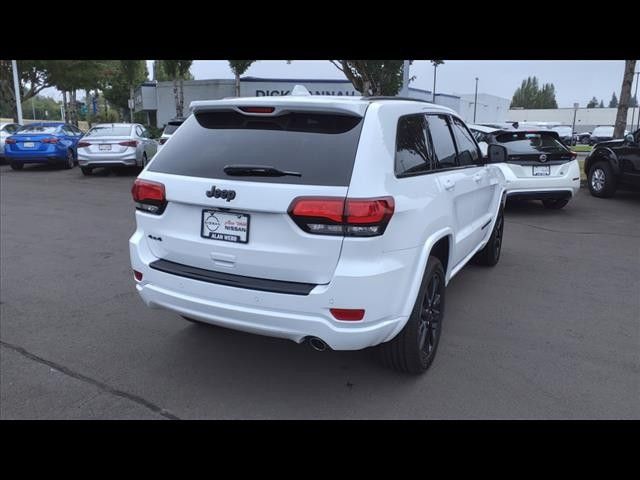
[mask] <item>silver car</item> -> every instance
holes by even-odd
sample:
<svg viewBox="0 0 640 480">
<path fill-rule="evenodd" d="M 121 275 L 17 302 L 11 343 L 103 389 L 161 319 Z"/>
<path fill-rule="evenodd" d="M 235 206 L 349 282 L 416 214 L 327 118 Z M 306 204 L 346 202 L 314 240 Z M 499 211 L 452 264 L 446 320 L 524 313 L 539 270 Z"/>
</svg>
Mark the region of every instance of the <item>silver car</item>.
<svg viewBox="0 0 640 480">
<path fill-rule="evenodd" d="M 119 123 L 111 123 L 109 124 L 98 124 L 92 127 L 78 143 L 77 153 L 79 165 L 84 175 L 90 175 L 93 169 L 99 167 L 114 167 L 133 166 L 144 167 L 153 157 L 157 151 L 158 145 L 157 141 L 151 138 L 150 132 L 141 124 Z"/>
<path fill-rule="evenodd" d="M 4 151 L 5 141 L 7 137 L 15 133 L 21 126 L 20 124 L 3 122 L 0 122 L 0 159 L 4 159 Z"/>
</svg>

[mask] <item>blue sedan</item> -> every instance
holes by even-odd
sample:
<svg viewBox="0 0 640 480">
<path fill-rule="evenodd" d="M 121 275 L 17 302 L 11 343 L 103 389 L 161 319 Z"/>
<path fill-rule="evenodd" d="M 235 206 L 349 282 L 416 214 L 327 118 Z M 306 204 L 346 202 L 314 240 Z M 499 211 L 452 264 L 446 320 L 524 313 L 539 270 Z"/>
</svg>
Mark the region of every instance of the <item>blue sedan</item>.
<svg viewBox="0 0 640 480">
<path fill-rule="evenodd" d="M 77 162 L 77 144 L 83 135 L 82 131 L 72 125 L 59 122 L 45 122 L 29 124 L 21 128 L 5 140 L 5 156 L 12 169 L 19 170 L 23 168 L 24 164 L 29 163 L 58 164 L 64 168 L 72 168 Z"/>
</svg>

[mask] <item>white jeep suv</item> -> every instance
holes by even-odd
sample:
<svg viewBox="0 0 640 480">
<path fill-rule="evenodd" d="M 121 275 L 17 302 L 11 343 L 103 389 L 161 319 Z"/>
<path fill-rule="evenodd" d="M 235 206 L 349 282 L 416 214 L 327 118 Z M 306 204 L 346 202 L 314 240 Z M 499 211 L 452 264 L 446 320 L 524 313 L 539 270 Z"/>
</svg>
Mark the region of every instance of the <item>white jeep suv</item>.
<svg viewBox="0 0 640 480">
<path fill-rule="evenodd" d="M 169 309 L 189 320 L 308 343 L 316 349 L 358 350 L 378 344 L 387 363 L 401 371 L 418 373 L 426 370 L 433 360 L 439 340 L 445 304 L 445 285 L 472 257 L 489 266 L 499 260 L 503 229 L 504 179 L 499 168 L 487 162 L 463 121 L 450 109 L 424 102 L 382 97 L 328 97 L 302 96 L 243 98 L 192 102 L 192 114 L 136 179 L 132 192 L 136 207 L 137 230 L 130 239 L 130 255 L 139 294 L 148 306 Z M 498 146 L 489 155 L 505 149 Z"/>
<path fill-rule="evenodd" d="M 478 125 L 468 125 L 483 153 L 492 144 L 504 146 L 507 150 L 506 160 L 499 165 L 506 179 L 507 194 L 509 199 L 540 200 L 546 209 L 560 209 L 567 205 L 570 199 L 576 195 L 580 188 L 580 168 L 577 158 L 577 154 L 562 142 L 558 132 L 549 129 L 531 128 L 497 128 Z"/>
</svg>

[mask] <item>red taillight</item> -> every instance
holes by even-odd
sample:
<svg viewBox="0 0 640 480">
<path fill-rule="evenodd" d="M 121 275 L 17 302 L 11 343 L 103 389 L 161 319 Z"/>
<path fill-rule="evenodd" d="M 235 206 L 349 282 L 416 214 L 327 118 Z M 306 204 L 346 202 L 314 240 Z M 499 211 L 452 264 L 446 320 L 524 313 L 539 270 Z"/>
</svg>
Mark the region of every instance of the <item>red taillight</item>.
<svg viewBox="0 0 640 480">
<path fill-rule="evenodd" d="M 46 137 L 41 140 L 42 143 L 51 143 L 51 144 L 60 142 L 58 141 L 60 140 L 56 137 Z"/>
<path fill-rule="evenodd" d="M 136 204 L 136 208 L 149 213 L 160 214 L 164 211 L 166 205 L 165 186 L 161 183 L 138 179 L 136 179 L 132 188 L 132 193 L 133 199 Z"/>
<path fill-rule="evenodd" d="M 165 138 L 162 138 L 159 140 L 159 144 L 162 145 L 169 139 Z"/>
<path fill-rule="evenodd" d="M 394 199 L 390 197 L 356 199 L 333 197 L 300 197 L 293 200 L 288 213 L 298 226 L 308 233 L 317 234 L 355 236 L 373 236 L 382 235 L 394 212 Z"/>
<path fill-rule="evenodd" d="M 81 141 L 77 143 L 78 148 L 86 147 L 88 147 L 92 144 L 90 143 L 85 141 Z"/>
<path fill-rule="evenodd" d="M 266 107 L 251 106 L 247 107 L 239 107 L 240 110 L 247 113 L 261 113 L 263 114 L 272 113 L 275 111 L 275 107 Z"/>
<path fill-rule="evenodd" d="M 137 281 L 141 281 L 143 278 L 143 274 L 141 272 L 134 270 L 134 276 Z"/>
<path fill-rule="evenodd" d="M 138 142 L 135 140 L 132 140 L 128 141 L 123 141 L 118 143 L 119 145 L 127 147 L 137 147 Z"/>
<path fill-rule="evenodd" d="M 16 140 L 12 138 L 7 138 L 5 141 L 6 144 L 16 144 Z"/>
<path fill-rule="evenodd" d="M 330 311 L 334 318 L 344 321 L 358 321 L 363 319 L 365 313 L 365 309 L 347 309 L 331 308 Z"/>
</svg>

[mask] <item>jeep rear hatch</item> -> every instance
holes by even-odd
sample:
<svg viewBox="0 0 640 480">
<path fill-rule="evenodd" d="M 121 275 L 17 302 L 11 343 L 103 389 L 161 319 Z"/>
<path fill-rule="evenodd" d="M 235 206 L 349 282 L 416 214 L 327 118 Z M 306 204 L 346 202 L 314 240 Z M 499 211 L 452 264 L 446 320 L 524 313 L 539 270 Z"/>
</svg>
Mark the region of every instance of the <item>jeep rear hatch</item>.
<svg viewBox="0 0 640 480">
<path fill-rule="evenodd" d="M 221 108 L 197 108 L 148 166 L 141 179 L 161 183 L 165 188 L 167 205 L 162 214 L 140 213 L 137 222 L 151 238 L 147 240 L 154 255 L 161 259 L 192 267 L 254 278 L 317 284 L 329 283 L 339 258 L 343 239 L 341 235 L 305 231 L 293 219 L 288 211 L 298 197 L 346 198 L 363 121 L 362 116 L 346 111 L 305 111 L 298 108 L 270 109 L 268 105 L 245 111 L 238 106 L 227 107 Z"/>
</svg>

